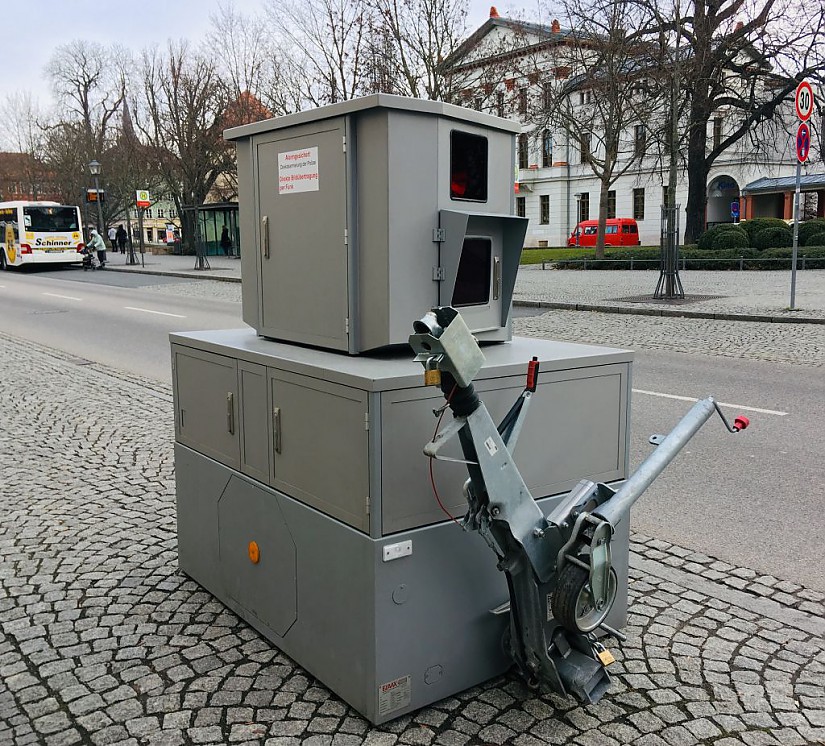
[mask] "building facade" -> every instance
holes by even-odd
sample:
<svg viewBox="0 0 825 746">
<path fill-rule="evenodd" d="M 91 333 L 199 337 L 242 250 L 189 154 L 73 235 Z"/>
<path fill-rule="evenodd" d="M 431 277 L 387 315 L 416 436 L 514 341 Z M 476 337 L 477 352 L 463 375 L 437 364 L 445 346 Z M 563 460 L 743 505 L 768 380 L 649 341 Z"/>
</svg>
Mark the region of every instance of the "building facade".
<svg viewBox="0 0 825 746">
<path fill-rule="evenodd" d="M 592 97 L 598 93 L 575 86 L 576 76 L 587 63 L 587 54 L 578 57 L 579 71 L 570 52 L 572 32 L 563 30 L 557 21 L 548 26 L 501 18 L 491 9 L 491 17 L 444 62 L 444 69 L 457 91 L 455 103 L 520 121 L 524 127 L 517 144 L 516 213 L 529 219 L 526 247 L 564 246 L 579 221 L 598 218 L 602 186 L 587 158 L 591 155 L 599 157 L 606 140 L 594 125 L 559 126 L 542 114 L 548 105 L 548 90 L 567 85 L 570 112 L 593 109 Z M 668 156 L 661 142 L 646 141 L 667 112 L 652 107 L 637 119 L 629 117 L 619 136 L 617 176 L 606 193 L 607 217 L 636 218 L 642 245 L 659 245 L 661 227 L 661 206 L 665 204 L 668 179 Z M 763 137 L 754 146 L 755 139 L 744 137 L 715 159 L 707 181 L 706 225 L 733 221 L 736 211 L 744 217 L 742 188 L 759 179 L 791 176 L 796 171 L 791 139 Z M 730 123 L 721 109 L 708 124 L 708 146 L 715 147 L 728 136 Z M 689 188 L 683 161 L 679 164 L 675 202 L 685 208 Z M 637 99 L 644 102 L 644 87 L 640 85 Z"/>
</svg>

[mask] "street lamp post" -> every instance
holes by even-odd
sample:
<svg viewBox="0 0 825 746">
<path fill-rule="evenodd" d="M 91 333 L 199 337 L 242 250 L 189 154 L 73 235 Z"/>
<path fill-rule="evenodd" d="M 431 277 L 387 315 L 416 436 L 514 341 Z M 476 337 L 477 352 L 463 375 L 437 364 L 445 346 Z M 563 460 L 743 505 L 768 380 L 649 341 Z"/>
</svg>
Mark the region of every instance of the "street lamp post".
<svg viewBox="0 0 825 746">
<path fill-rule="evenodd" d="M 97 210 L 98 225 L 97 226 L 98 231 L 102 236 L 103 230 L 103 222 L 99 184 L 99 176 L 101 172 L 101 165 L 97 160 L 92 160 L 88 165 L 90 172 L 93 177 L 95 187 Z"/>
</svg>

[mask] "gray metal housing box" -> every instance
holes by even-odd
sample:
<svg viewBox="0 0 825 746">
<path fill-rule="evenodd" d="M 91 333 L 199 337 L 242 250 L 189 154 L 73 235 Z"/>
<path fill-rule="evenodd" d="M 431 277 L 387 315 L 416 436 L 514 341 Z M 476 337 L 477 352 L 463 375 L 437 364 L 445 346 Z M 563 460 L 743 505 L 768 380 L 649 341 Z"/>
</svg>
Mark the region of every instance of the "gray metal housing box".
<svg viewBox="0 0 825 746">
<path fill-rule="evenodd" d="M 436 422 L 432 410 L 444 403 L 439 390 L 423 386 L 421 369 L 407 350 L 360 358 L 264 340 L 249 329 L 171 334 L 175 409 L 179 566 L 375 724 L 383 722 L 484 681 L 507 669 L 500 642 L 507 616 L 490 613 L 507 598 L 506 582 L 486 544 L 476 534 L 465 534 L 441 512 L 433 498 L 423 446 L 432 437 Z M 486 362 L 474 384 L 494 417 L 501 418 L 524 387 L 527 361 L 534 355 L 542 362 L 539 384 L 513 458 L 546 515 L 581 477 L 612 483 L 627 476 L 631 352 L 517 337 L 511 344 L 485 346 Z M 467 472 L 461 464 L 436 463 L 435 477 L 442 500 L 452 515 L 461 516 L 466 508 L 461 490 Z M 613 544 L 620 594 L 607 623 L 616 628 L 625 625 L 629 520 L 624 519 Z M 383 547 L 410 542 L 409 554 L 386 562 Z M 253 564 L 246 553 L 249 541 L 260 546 L 260 562 Z"/>
<path fill-rule="evenodd" d="M 514 122 L 443 103 L 380 94 L 227 130 L 224 136 L 237 145 L 243 284 L 243 320 L 265 337 L 356 354 L 406 342 L 411 321 L 431 306 L 458 305 L 470 328 L 481 341 L 504 341 L 510 339 L 510 307 L 527 220 L 513 216 L 515 137 L 521 126 Z"/>
</svg>

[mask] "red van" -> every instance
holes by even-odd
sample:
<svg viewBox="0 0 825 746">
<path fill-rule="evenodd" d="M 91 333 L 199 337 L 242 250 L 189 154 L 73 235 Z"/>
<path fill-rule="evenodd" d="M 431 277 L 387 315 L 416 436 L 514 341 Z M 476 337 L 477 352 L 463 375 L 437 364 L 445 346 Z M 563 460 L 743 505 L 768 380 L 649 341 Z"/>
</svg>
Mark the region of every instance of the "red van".
<svg viewBox="0 0 825 746">
<path fill-rule="evenodd" d="M 640 245 L 637 223 L 635 219 L 625 218 L 607 218 L 605 229 L 605 246 L 633 246 Z M 567 241 L 567 246 L 596 246 L 598 227 L 598 220 L 587 220 L 579 223 Z"/>
</svg>

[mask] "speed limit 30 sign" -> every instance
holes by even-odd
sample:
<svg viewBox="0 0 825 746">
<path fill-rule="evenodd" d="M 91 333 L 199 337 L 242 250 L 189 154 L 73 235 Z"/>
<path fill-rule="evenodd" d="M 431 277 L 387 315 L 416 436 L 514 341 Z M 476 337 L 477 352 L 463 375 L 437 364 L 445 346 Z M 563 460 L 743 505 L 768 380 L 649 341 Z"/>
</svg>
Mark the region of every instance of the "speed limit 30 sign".
<svg viewBox="0 0 825 746">
<path fill-rule="evenodd" d="M 814 107 L 814 98 L 812 88 L 809 82 L 803 81 L 796 87 L 795 100 L 795 107 L 797 116 L 802 122 L 806 122 L 812 115 Z"/>
</svg>

